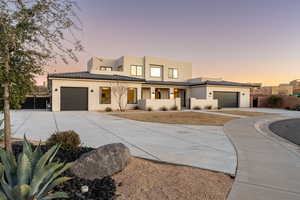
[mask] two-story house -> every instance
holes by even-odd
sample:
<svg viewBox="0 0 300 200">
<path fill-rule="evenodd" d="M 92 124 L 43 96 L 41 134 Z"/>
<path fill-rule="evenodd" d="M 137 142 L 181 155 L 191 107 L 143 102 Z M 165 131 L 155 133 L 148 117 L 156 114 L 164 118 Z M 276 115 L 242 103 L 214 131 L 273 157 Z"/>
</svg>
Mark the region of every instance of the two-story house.
<svg viewBox="0 0 300 200">
<path fill-rule="evenodd" d="M 48 76 L 49 88 L 51 92 L 51 102 L 53 111 L 69 110 L 89 110 L 91 111 L 104 110 L 109 107 L 114 110 L 125 109 L 132 109 L 138 107 L 141 109 L 149 109 L 157 110 L 164 107 L 168 109 L 176 107 L 179 109 L 188 109 L 196 107 L 204 108 L 229 107 L 250 107 L 250 89 L 252 86 L 248 84 L 224 81 L 222 79 L 192 78 L 192 64 L 188 62 L 180 62 L 154 57 L 138 57 L 124 56 L 117 59 L 108 59 L 93 57 L 88 61 L 87 67 L 87 71 L 83 72 L 62 73 L 50 74 Z"/>
</svg>

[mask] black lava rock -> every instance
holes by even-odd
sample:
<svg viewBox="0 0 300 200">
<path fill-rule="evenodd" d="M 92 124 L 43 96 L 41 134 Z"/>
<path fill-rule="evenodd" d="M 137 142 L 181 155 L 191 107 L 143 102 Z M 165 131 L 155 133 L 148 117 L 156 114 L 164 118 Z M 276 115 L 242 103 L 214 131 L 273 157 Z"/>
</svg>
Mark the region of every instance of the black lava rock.
<svg viewBox="0 0 300 200">
<path fill-rule="evenodd" d="M 89 180 L 77 177 L 68 170 L 61 175 L 64 176 L 72 177 L 72 179 L 54 188 L 54 191 L 63 191 L 69 194 L 69 199 L 74 200 L 116 200 L 116 184 L 114 180 L 110 177 L 106 177 L 99 179 Z M 76 160 L 83 154 L 95 149 L 88 147 L 81 147 L 75 151 L 68 151 L 60 149 L 56 155 L 55 160 L 61 162 L 72 162 Z M 12 148 L 13 148 L 13 152 L 17 157 L 22 151 L 23 147 L 22 143 L 13 143 Z M 85 193 L 82 193 L 81 190 L 82 186 L 88 186 L 89 190 Z M 42 151 L 45 152 L 50 148 L 44 145 L 40 147 Z"/>
</svg>

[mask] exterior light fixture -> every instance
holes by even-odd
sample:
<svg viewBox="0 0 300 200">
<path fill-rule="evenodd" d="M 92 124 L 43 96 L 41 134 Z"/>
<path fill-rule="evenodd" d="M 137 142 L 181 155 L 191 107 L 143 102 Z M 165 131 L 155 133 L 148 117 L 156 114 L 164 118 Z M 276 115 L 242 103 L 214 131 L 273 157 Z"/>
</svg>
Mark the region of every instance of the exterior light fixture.
<svg viewBox="0 0 300 200">
<path fill-rule="evenodd" d="M 242 93 L 243 97 L 245 94 L 246 93 Z"/>
<path fill-rule="evenodd" d="M 93 91 L 95 90 L 91 89 L 91 93 L 95 92 Z"/>
<path fill-rule="evenodd" d="M 56 87 L 54 91 L 58 91 L 58 89 Z"/>
<path fill-rule="evenodd" d="M 209 91 L 209 95 L 212 95 L 211 91 L 210 93 Z"/>
</svg>

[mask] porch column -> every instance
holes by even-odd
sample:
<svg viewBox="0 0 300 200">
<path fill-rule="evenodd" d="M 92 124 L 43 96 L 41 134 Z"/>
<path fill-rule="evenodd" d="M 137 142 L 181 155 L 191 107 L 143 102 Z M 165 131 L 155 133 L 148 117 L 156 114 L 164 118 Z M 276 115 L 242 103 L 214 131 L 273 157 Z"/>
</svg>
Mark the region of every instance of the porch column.
<svg viewBox="0 0 300 200">
<path fill-rule="evenodd" d="M 150 89 L 151 95 L 151 99 L 155 99 L 155 87 L 151 87 Z"/>
<path fill-rule="evenodd" d="M 170 99 L 174 99 L 174 88 L 169 88 L 169 93 Z"/>
<path fill-rule="evenodd" d="M 143 88 L 139 87 L 137 89 L 137 100 L 143 99 L 142 98 L 142 89 Z"/>
</svg>

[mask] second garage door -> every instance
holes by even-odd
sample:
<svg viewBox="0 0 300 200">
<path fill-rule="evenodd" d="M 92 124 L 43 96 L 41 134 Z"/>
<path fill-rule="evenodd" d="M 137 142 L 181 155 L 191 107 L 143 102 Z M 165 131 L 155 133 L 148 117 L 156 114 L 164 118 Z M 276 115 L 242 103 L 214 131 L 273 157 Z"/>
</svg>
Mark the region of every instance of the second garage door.
<svg viewBox="0 0 300 200">
<path fill-rule="evenodd" d="M 216 91 L 213 93 L 213 97 L 214 99 L 218 99 L 218 106 L 222 108 L 229 107 L 239 107 L 239 93 L 237 92 L 222 92 Z"/>
<path fill-rule="evenodd" d="M 88 110 L 88 88 L 80 87 L 62 87 L 61 90 L 61 110 Z"/>
</svg>

